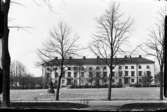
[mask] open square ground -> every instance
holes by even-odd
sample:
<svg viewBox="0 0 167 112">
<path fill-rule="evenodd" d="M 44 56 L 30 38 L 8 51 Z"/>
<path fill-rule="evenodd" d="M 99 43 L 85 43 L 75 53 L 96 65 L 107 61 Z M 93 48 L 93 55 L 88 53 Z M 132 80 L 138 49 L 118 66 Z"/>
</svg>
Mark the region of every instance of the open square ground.
<svg viewBox="0 0 167 112">
<path fill-rule="evenodd" d="M 107 88 L 98 88 L 80 89 L 75 89 L 61 88 L 60 91 L 60 101 L 72 101 L 91 100 L 99 100 L 103 101 L 107 100 L 107 96 L 108 90 Z M 158 88 L 132 88 L 128 87 L 130 88 L 113 88 L 112 91 L 112 100 L 158 100 L 159 98 L 159 90 L 161 90 L 157 87 Z M 56 96 L 54 95 L 56 94 L 51 94 L 47 93 L 47 89 L 30 89 L 28 90 L 11 90 L 10 99 L 11 97 L 11 102 L 20 101 L 55 101 Z"/>
</svg>

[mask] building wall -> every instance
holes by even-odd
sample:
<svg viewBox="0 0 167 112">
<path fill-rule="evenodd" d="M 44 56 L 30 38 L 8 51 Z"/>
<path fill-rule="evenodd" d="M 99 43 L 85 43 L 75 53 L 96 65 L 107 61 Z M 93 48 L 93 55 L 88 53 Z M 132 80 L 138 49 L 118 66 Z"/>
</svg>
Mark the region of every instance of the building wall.
<svg viewBox="0 0 167 112">
<path fill-rule="evenodd" d="M 109 77 L 109 75 L 110 71 L 108 66 L 106 65 L 85 65 L 81 66 L 75 65 L 66 65 L 65 73 L 65 77 L 62 77 L 61 84 L 62 86 L 71 85 L 75 83 L 77 86 L 80 85 L 91 85 L 90 81 L 88 81 L 89 77 L 89 72 L 92 72 L 94 78 L 97 74 L 96 74 L 98 71 L 101 78 L 103 76 L 103 72 L 107 72 L 107 77 Z M 153 78 L 154 80 L 154 64 L 123 64 L 125 65 L 116 65 L 114 69 L 113 68 L 114 75 L 113 80 L 115 81 L 111 84 L 118 84 L 120 80 L 124 86 L 128 86 L 137 83 L 137 79 L 139 84 L 141 83 L 140 81 L 142 77 L 148 71 L 150 71 Z M 59 79 L 57 77 L 56 75 L 55 77 L 56 71 L 58 76 L 60 75 L 60 68 L 56 66 L 46 66 L 42 68 L 43 77 L 44 76 L 45 76 L 44 80 L 45 79 L 49 80 L 47 75 L 50 75 L 52 81 L 54 82 Z M 99 80 L 99 84 L 102 85 L 109 83 L 101 80 Z M 94 85 L 97 83 L 94 81 L 91 83 Z M 120 73 L 122 70 L 122 74 L 120 77 Z M 72 69 L 68 69 L 69 66 Z M 73 68 L 76 67 L 79 69 L 77 69 Z M 57 69 L 55 72 L 55 68 L 57 68 Z M 71 79 L 71 84 L 69 83 L 70 81 Z M 84 67 L 84 70 L 81 68 Z M 133 74 L 132 72 L 134 72 L 134 76 Z M 138 67 L 141 66 L 141 68 Z M 149 67 L 149 68 L 147 67 L 148 65 Z M 99 69 L 96 68 L 99 67 Z M 106 67 L 106 69 L 103 68 Z M 92 68 L 92 70 L 89 69 Z M 154 83 L 154 82 L 155 81 L 151 82 Z M 121 66 L 121 68 L 119 67 Z M 79 68 L 80 67 L 80 70 Z M 142 73 L 139 73 L 140 72 Z M 129 74 L 126 74 L 127 73 Z M 77 76 L 74 76 L 75 75 Z"/>
</svg>

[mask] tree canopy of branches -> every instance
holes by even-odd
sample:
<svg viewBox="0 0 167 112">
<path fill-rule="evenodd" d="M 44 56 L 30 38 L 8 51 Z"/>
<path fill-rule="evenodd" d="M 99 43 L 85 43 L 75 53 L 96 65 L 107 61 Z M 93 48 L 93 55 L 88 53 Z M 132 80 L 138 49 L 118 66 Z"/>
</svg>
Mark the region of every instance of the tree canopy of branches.
<svg viewBox="0 0 167 112">
<path fill-rule="evenodd" d="M 144 77 L 143 75 L 142 80 L 144 86 L 150 86 L 153 80 L 153 78 L 150 73 L 144 73 Z"/>
<path fill-rule="evenodd" d="M 21 62 L 17 61 L 12 61 L 10 68 L 10 71 L 12 76 L 17 76 L 15 77 L 19 76 L 17 77 L 21 76 L 24 76 L 24 73 L 26 73 L 26 68 L 25 67 Z"/>
<path fill-rule="evenodd" d="M 9 88 L 10 82 L 10 75 L 9 77 L 10 71 L 10 56 L 8 48 L 8 39 L 9 35 L 8 20 L 8 14 L 10 6 L 10 2 L 11 2 L 10 0 L 6 0 L 4 1 L 0 0 L 0 12 L 1 16 L 0 18 L 2 22 L 2 24 L 0 24 L 0 39 L 2 39 L 2 56 L 1 60 L 2 64 L 3 84 L 3 100 L 2 105 L 4 106 L 8 106 L 10 102 L 10 90 L 9 92 L 10 86 Z"/>
<path fill-rule="evenodd" d="M 129 16 L 128 18 L 124 17 L 123 18 L 124 14 L 120 12 L 120 6 L 118 3 L 114 2 L 109 9 L 105 11 L 105 14 L 98 18 L 97 21 L 98 25 L 98 29 L 97 33 L 94 34 L 95 38 L 90 47 L 90 50 L 97 56 L 98 56 L 102 57 L 110 69 L 109 82 L 108 96 L 108 100 L 111 100 L 111 87 L 112 81 L 111 83 L 112 78 L 113 64 L 113 59 L 119 52 L 123 51 L 121 48 L 121 46 L 128 38 L 131 26 L 132 26 L 132 20 Z M 107 59 L 110 59 L 110 61 L 107 61 Z"/>
<path fill-rule="evenodd" d="M 24 87 L 26 85 L 24 79 L 28 74 L 27 75 L 26 68 L 21 62 L 17 61 L 12 61 L 10 68 L 10 84 L 12 85 L 16 85 L 17 87 L 17 83 L 18 84 Z"/>
<path fill-rule="evenodd" d="M 59 24 L 58 22 L 57 28 L 55 28 L 51 31 L 50 32 L 50 40 L 48 40 L 44 45 L 44 47 L 45 48 L 37 50 L 39 51 L 39 56 L 43 62 L 48 62 L 48 61 L 56 58 L 57 57 L 61 59 L 60 61 L 56 61 L 60 63 L 56 63 L 60 66 L 60 72 L 61 72 L 58 79 L 58 83 L 56 96 L 56 100 L 59 100 L 59 92 L 61 81 L 62 76 L 64 73 L 64 60 L 71 56 L 77 55 L 78 48 L 77 43 L 77 42 L 79 38 L 75 35 L 73 35 L 71 29 L 65 23 L 61 22 Z"/>
<path fill-rule="evenodd" d="M 144 47 L 146 48 L 142 48 L 144 52 L 148 55 L 155 57 L 157 59 L 160 70 L 160 99 L 163 100 L 163 77 L 164 61 L 164 45 L 165 45 L 164 41 L 165 37 L 164 33 L 164 29 L 165 23 L 164 25 L 165 20 L 164 22 L 165 18 L 165 14 L 167 14 L 167 11 L 165 10 L 161 10 L 160 14 L 159 12 L 160 18 L 160 20 L 158 24 L 155 24 L 155 28 L 154 29 L 152 28 L 149 35 L 150 37 L 150 38 L 146 43 Z M 147 52 L 146 50 L 147 48 Z"/>
<path fill-rule="evenodd" d="M 9 77 L 10 71 L 10 56 L 8 48 L 8 44 L 9 32 L 9 28 L 8 24 L 9 16 L 8 18 L 9 10 L 12 2 L 13 3 L 19 4 L 17 0 L 17 2 L 10 0 L 0 0 L 0 20 L 1 18 L 0 24 L 1 22 L 0 27 L 0 39 L 2 39 L 2 58 L 1 58 L 3 73 L 2 72 L 3 76 L 3 98 L 2 105 L 5 106 L 9 106 L 10 100 L 10 90 L 9 92 L 10 86 L 9 88 L 10 82 L 10 75 Z M 48 7 L 49 7 L 48 4 L 49 0 L 43 0 Z M 18 28 L 17 26 L 16 28 Z"/>
</svg>

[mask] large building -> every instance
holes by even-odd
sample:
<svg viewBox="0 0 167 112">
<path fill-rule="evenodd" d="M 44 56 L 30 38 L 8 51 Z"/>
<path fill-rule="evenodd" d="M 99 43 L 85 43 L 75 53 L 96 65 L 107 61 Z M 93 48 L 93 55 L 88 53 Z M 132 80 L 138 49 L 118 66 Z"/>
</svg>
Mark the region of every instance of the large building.
<svg viewBox="0 0 167 112">
<path fill-rule="evenodd" d="M 69 59 L 65 59 L 64 65 L 64 69 L 65 71 L 62 77 L 61 84 L 63 86 L 73 85 L 76 86 L 89 85 L 93 86 L 102 85 L 107 85 L 108 83 L 108 79 L 110 72 L 109 67 L 106 63 L 106 60 L 108 63 L 111 59 L 103 59 L 99 57 L 95 58 L 86 58 L 85 56 L 81 59 L 73 59 L 71 56 Z M 126 56 L 122 58 L 114 58 L 113 65 L 113 74 L 112 84 L 114 85 L 121 84 L 124 86 L 128 86 L 136 84 L 142 84 L 142 77 L 147 74 L 148 75 L 152 75 L 153 79 L 152 83 L 154 83 L 154 63 L 155 62 L 145 58 L 143 58 L 140 54 L 139 57 L 128 57 Z M 61 59 L 59 59 L 55 58 L 55 59 L 43 64 L 42 67 L 42 71 L 45 83 L 49 80 L 49 77 L 51 79 L 53 83 L 57 84 L 58 78 L 60 74 L 60 68 L 58 64 L 59 62 L 60 64 Z"/>
</svg>

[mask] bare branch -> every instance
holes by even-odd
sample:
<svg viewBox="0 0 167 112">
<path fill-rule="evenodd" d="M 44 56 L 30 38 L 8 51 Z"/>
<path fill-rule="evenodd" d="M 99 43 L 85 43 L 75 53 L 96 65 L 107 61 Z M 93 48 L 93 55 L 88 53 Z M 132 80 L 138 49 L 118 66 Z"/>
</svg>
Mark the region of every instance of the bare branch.
<svg viewBox="0 0 167 112">
<path fill-rule="evenodd" d="M 92 43 L 92 45 L 90 48 L 90 49 L 95 55 L 100 56 L 104 58 L 108 58 L 113 57 L 118 54 L 121 50 L 122 53 L 121 45 L 127 40 L 129 36 L 128 35 L 130 31 L 130 29 L 132 25 L 132 21 L 130 17 L 126 19 L 127 20 L 122 19 L 123 15 L 123 13 L 120 13 L 120 8 L 119 10 L 120 5 L 115 2 L 114 2 L 109 10 L 106 10 L 105 14 L 98 19 L 97 18 L 98 28 L 98 32 L 93 35 L 96 37 Z"/>
</svg>

